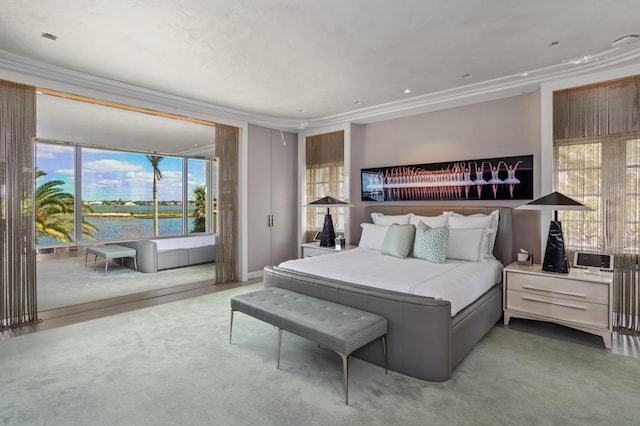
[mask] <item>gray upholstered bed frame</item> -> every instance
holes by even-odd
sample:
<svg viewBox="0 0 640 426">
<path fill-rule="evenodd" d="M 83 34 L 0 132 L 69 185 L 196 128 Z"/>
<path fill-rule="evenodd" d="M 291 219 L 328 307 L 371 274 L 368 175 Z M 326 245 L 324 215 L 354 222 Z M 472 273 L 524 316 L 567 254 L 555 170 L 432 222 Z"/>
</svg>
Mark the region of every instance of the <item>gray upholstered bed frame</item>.
<svg viewBox="0 0 640 426">
<path fill-rule="evenodd" d="M 264 271 L 264 287 L 280 287 L 381 315 L 388 320 L 388 366 L 391 370 L 423 380 L 434 381 L 444 381 L 451 378 L 454 367 L 459 364 L 483 336 L 492 328 L 502 315 L 502 285 L 498 284 L 452 318 L 450 302 L 367 287 L 284 270 L 277 267 L 266 267 Z M 496 209 L 500 210 L 500 221 L 493 254 L 506 266 L 513 259 L 512 228 L 512 210 L 507 207 L 464 207 L 375 205 L 365 207 L 365 221 L 371 222 L 370 213 L 401 214 L 412 212 L 424 216 L 435 216 L 444 211 L 453 211 L 466 215 L 480 213 L 487 214 Z M 384 365 L 384 360 L 377 346 L 369 344 L 355 352 L 353 355 L 378 365 Z"/>
</svg>

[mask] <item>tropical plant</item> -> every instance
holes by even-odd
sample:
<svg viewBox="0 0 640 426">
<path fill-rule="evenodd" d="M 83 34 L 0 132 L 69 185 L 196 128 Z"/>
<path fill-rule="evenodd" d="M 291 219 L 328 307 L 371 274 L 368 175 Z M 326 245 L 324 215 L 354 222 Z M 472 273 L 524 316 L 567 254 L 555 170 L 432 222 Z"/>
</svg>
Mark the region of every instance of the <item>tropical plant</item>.
<svg viewBox="0 0 640 426">
<path fill-rule="evenodd" d="M 194 224 L 192 232 L 206 232 L 206 187 L 203 185 L 199 185 L 194 188 L 195 202 L 195 207 L 192 214 L 194 219 Z"/>
<path fill-rule="evenodd" d="M 37 186 L 35 196 L 35 240 L 37 244 L 42 237 L 50 237 L 60 242 L 69 242 L 73 241 L 74 223 L 74 199 L 73 195 L 66 192 L 60 187 L 66 183 L 61 180 L 52 180 L 43 183 Z M 83 214 L 81 225 L 82 236 L 88 239 L 95 240 L 97 239 L 93 232 L 99 232 L 99 229 L 85 220 Z M 46 176 L 46 172 L 40 170 L 36 170 L 35 175 L 36 179 Z M 83 204 L 82 208 L 83 212 L 92 212 L 93 210 L 89 205 Z"/>
<path fill-rule="evenodd" d="M 158 208 L 157 185 L 158 181 L 162 180 L 162 174 L 159 167 L 159 163 L 163 160 L 164 157 L 152 155 L 146 155 L 147 158 L 153 168 L 153 214 L 154 236 L 158 236 L 159 232 L 158 228 Z"/>
</svg>

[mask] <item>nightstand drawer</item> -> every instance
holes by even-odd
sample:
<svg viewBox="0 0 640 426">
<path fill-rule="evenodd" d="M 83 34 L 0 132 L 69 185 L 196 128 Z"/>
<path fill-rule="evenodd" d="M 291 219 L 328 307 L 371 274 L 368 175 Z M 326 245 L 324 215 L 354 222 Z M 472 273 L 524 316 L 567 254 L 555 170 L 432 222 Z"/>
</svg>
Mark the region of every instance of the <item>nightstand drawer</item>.
<svg viewBox="0 0 640 426">
<path fill-rule="evenodd" d="M 609 303 L 609 286 L 607 285 L 571 279 L 567 279 L 555 276 L 547 276 L 507 272 L 507 290 L 515 290 L 529 293 L 533 295 L 584 302 L 588 302 L 606 305 Z"/>
<path fill-rule="evenodd" d="M 608 305 L 604 304 L 590 303 L 583 300 L 573 300 L 553 297 L 527 292 L 508 290 L 507 295 L 507 309 L 552 318 L 556 320 L 565 321 L 582 324 L 582 325 L 608 328 L 609 323 L 608 319 L 609 311 Z"/>
</svg>

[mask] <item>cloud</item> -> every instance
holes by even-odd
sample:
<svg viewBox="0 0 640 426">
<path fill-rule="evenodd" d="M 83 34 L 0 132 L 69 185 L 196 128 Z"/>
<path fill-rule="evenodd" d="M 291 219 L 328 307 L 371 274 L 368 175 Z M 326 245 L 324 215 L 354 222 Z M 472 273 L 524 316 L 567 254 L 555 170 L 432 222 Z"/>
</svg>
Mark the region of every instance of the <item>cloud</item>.
<svg viewBox="0 0 640 426">
<path fill-rule="evenodd" d="M 104 172 L 132 172 L 138 171 L 143 169 L 143 167 L 139 165 L 134 164 L 127 161 L 121 161 L 110 159 L 102 159 L 100 160 L 84 162 L 83 165 L 83 172 L 89 173 Z"/>
<path fill-rule="evenodd" d="M 56 172 L 54 173 L 60 174 L 64 174 L 73 176 L 74 174 L 74 170 L 72 169 L 58 169 L 54 171 Z"/>
<path fill-rule="evenodd" d="M 95 183 L 99 186 L 106 187 L 117 186 L 121 184 L 123 182 L 122 181 L 115 179 L 102 179 Z"/>
</svg>

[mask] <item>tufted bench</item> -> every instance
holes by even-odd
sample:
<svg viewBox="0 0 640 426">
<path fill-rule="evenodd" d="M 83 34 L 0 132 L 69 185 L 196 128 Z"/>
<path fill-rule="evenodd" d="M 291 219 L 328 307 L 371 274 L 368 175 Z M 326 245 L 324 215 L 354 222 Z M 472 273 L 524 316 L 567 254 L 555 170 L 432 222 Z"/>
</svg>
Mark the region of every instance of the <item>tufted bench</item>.
<svg viewBox="0 0 640 426">
<path fill-rule="evenodd" d="M 378 315 L 276 287 L 271 287 L 231 297 L 230 344 L 233 325 L 233 315 L 236 310 L 268 323 L 278 328 L 277 368 L 279 369 L 282 334 L 283 330 L 308 339 L 339 354 L 343 361 L 343 368 L 345 395 L 345 401 L 348 405 L 348 357 L 353 351 L 378 338 L 382 338 L 386 373 L 386 341 L 387 323 L 386 319 Z"/>
<path fill-rule="evenodd" d="M 137 256 L 136 249 L 115 244 L 108 244 L 100 246 L 87 246 L 85 250 L 85 268 L 87 265 L 87 258 L 89 254 L 94 254 L 94 270 L 96 263 L 97 257 L 105 258 L 105 266 L 104 273 L 106 277 L 109 261 L 109 260 L 114 259 L 129 257 L 133 258 L 136 271 L 137 271 Z"/>
</svg>

